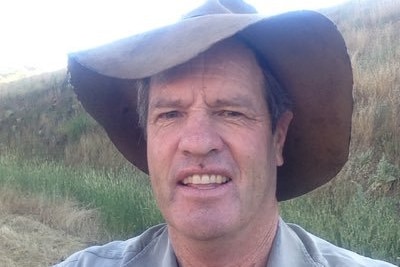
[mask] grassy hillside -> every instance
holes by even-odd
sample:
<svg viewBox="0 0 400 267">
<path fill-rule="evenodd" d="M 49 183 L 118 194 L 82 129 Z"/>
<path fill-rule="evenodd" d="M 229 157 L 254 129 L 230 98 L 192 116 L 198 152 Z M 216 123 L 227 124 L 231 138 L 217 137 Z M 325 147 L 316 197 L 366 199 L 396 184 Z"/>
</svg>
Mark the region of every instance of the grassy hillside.
<svg viewBox="0 0 400 267">
<path fill-rule="evenodd" d="M 286 220 L 301 224 L 311 231 L 337 244 L 357 251 L 365 255 L 381 258 L 398 264 L 400 259 L 400 156 L 400 2 L 396 0 L 355 0 L 337 8 L 322 11 L 337 24 L 347 43 L 353 66 L 354 78 L 354 111 L 350 158 L 344 169 L 333 182 L 309 195 L 282 204 L 282 213 Z M 20 189 L 29 182 L 40 184 L 35 190 L 76 198 L 83 204 L 100 209 L 103 215 L 103 226 L 108 229 L 109 237 L 125 237 L 146 227 L 138 222 L 132 224 L 129 218 L 112 219 L 120 212 L 126 214 L 152 214 L 146 225 L 159 220 L 159 215 L 149 210 L 154 208 L 154 203 L 149 200 L 138 212 L 121 206 L 137 205 L 140 201 L 122 195 L 129 194 L 121 181 L 132 175 L 147 184 L 143 175 L 133 170 L 111 144 L 104 132 L 83 110 L 67 82 L 65 70 L 55 73 L 45 74 L 7 83 L 0 83 L 0 183 L 17 184 Z M 102 188 L 97 196 L 93 187 L 78 184 L 82 175 Z M 53 181 L 45 173 L 49 172 L 55 177 L 61 176 L 75 183 L 66 184 L 60 178 Z M 105 200 L 107 180 L 113 191 L 108 197 L 116 201 Z M 147 186 L 143 198 L 152 199 Z M 36 186 L 24 186 L 28 191 Z M 130 183 L 132 190 L 137 186 Z M 107 206 L 105 202 L 114 204 Z"/>
<path fill-rule="evenodd" d="M 0 152 L 7 153 L 11 152 L 27 159 L 39 157 L 43 159 L 56 160 L 68 165 L 86 165 L 106 167 L 119 167 L 127 164 L 106 137 L 103 131 L 90 116 L 86 114 L 77 100 L 69 84 L 65 70 L 57 72 L 38 75 L 13 82 L 0 84 Z"/>
<path fill-rule="evenodd" d="M 379 191 L 379 193 L 391 193 L 397 197 L 400 192 L 400 72 L 400 2 L 395 0 L 366 0 L 362 1 L 353 1 L 336 10 L 331 10 L 326 14 L 338 24 L 338 28 L 342 31 L 347 44 L 353 65 L 354 79 L 354 98 L 355 108 L 353 118 L 353 128 L 351 146 L 350 163 L 346 171 L 350 171 L 351 175 L 343 172 L 342 176 L 367 186 L 369 191 Z"/>
</svg>

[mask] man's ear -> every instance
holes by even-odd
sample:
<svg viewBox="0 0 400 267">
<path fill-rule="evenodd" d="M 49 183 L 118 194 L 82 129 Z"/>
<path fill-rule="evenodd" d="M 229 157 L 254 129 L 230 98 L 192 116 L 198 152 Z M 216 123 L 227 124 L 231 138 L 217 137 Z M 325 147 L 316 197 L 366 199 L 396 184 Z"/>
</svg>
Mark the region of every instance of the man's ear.
<svg viewBox="0 0 400 267">
<path fill-rule="evenodd" d="M 277 122 L 277 123 L 274 135 L 274 142 L 275 146 L 276 160 L 277 166 L 279 166 L 283 165 L 284 161 L 283 156 L 283 149 L 285 142 L 289 126 L 291 121 L 293 117 L 293 113 L 289 111 L 285 111 L 280 117 Z"/>
</svg>

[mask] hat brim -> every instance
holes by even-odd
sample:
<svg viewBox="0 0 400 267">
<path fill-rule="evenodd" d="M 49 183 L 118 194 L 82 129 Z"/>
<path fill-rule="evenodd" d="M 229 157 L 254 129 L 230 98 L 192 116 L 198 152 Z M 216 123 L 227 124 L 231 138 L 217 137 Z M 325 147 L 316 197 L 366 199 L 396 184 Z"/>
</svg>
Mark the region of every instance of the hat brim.
<svg viewBox="0 0 400 267">
<path fill-rule="evenodd" d="M 105 129 L 109 137 L 123 155 L 138 168 L 147 173 L 146 142 L 138 125 L 138 116 L 136 112 L 136 94 L 137 80 L 146 78 L 192 59 L 218 42 L 234 35 L 238 35 L 256 49 L 265 59 L 273 75 L 292 98 L 294 118 L 290 126 L 284 151 L 285 164 L 278 169 L 277 196 L 278 201 L 290 199 L 308 192 L 326 183 L 336 175 L 347 161 L 349 149 L 353 100 L 352 95 L 353 80 L 351 66 L 346 47 L 342 37 L 333 23 L 321 14 L 310 11 L 298 11 L 267 18 L 254 14 L 220 14 L 201 16 L 183 20 L 176 24 L 121 40 L 98 48 L 71 54 L 69 58 L 69 69 L 71 80 L 79 99 L 85 108 Z"/>
</svg>

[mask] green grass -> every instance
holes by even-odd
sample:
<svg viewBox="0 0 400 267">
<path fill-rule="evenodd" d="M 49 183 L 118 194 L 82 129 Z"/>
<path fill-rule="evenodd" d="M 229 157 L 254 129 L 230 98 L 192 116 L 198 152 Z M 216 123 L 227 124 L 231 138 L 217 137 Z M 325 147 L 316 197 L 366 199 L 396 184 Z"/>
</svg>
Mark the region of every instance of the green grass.
<svg viewBox="0 0 400 267">
<path fill-rule="evenodd" d="M 0 185 L 5 185 L 17 188 L 25 192 L 45 194 L 51 198 L 73 198 L 89 208 L 99 209 L 104 233 L 104 240 L 129 237 L 138 234 L 150 226 L 161 222 L 162 218 L 157 209 L 152 194 L 148 180 L 143 174 L 128 168 L 118 170 L 95 170 L 91 168 L 74 168 L 66 167 L 56 163 L 34 160 L 30 162 L 21 160 L 15 157 L 2 154 L 0 158 Z"/>
<path fill-rule="evenodd" d="M 300 225 L 312 233 L 325 239 L 337 245 L 359 253 L 366 256 L 399 264 L 400 262 L 400 202 L 394 198 L 384 197 L 375 197 L 362 189 L 361 185 L 354 183 L 349 185 L 348 181 L 341 181 L 316 192 L 281 204 L 281 215 L 286 221 L 293 222 Z"/>
<path fill-rule="evenodd" d="M 72 117 L 67 121 L 59 127 L 59 134 L 66 136 L 71 142 L 77 142 L 80 138 L 84 134 L 91 129 L 94 129 L 96 125 L 95 121 L 91 118 L 89 116 L 87 113 L 80 113 L 73 117 Z"/>
</svg>

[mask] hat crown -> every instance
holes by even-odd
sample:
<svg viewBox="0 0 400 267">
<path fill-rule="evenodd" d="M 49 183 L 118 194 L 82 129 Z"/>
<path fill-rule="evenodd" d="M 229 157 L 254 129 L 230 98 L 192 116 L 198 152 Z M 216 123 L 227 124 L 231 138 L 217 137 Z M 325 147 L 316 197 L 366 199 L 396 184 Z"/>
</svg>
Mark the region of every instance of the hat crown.
<svg viewBox="0 0 400 267">
<path fill-rule="evenodd" d="M 253 7 L 241 0 L 207 0 L 204 4 L 183 16 L 183 19 L 195 17 L 208 15 L 215 14 L 227 14 L 232 13 L 241 14 L 245 14 L 258 13 Z"/>
</svg>

